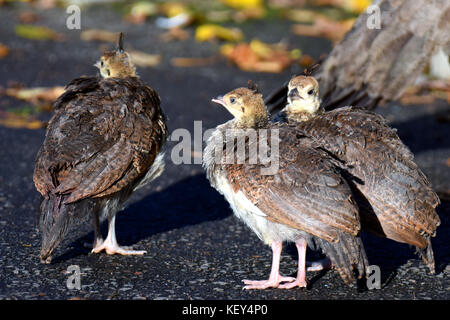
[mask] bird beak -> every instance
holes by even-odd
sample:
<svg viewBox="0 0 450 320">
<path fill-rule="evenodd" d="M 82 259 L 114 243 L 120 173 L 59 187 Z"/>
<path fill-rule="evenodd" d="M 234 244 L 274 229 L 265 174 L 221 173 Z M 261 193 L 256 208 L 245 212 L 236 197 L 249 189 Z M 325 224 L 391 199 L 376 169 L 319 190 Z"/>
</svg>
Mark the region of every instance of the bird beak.
<svg viewBox="0 0 450 320">
<path fill-rule="evenodd" d="M 96 67 L 99 69 L 100 69 L 100 61 L 98 61 L 93 65 Z"/>
<path fill-rule="evenodd" d="M 297 88 L 295 88 L 291 90 L 288 93 L 288 97 L 291 99 L 300 99 L 302 98 L 299 93 Z"/>
<path fill-rule="evenodd" d="M 219 96 L 217 97 L 212 99 L 211 101 L 215 103 L 221 104 L 222 106 L 226 107 L 226 105 L 223 99 L 223 96 Z"/>
</svg>

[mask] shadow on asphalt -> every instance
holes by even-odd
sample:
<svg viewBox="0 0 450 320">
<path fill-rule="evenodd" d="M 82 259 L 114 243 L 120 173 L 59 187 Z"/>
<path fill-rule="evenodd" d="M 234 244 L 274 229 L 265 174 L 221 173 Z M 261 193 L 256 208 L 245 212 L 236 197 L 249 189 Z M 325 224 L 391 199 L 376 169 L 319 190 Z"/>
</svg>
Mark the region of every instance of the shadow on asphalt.
<svg viewBox="0 0 450 320">
<path fill-rule="evenodd" d="M 210 186 L 209 182 L 203 174 L 199 174 L 180 181 L 159 192 L 155 192 L 128 206 L 118 214 L 116 222 L 116 231 L 117 239 L 120 245 L 131 246 L 142 240 L 164 232 L 210 221 L 224 219 L 232 213 L 229 205 L 217 191 Z M 80 255 L 87 255 L 91 250 L 87 244 L 92 244 L 95 234 L 91 231 L 71 244 L 72 249 L 66 251 L 59 256 L 55 256 L 52 263 L 57 263 L 68 260 Z M 104 237 L 107 233 L 107 221 L 102 223 L 101 229 Z"/>
<path fill-rule="evenodd" d="M 431 114 L 418 117 L 405 122 L 393 122 L 390 127 L 397 128 L 399 136 L 402 140 L 410 149 L 415 154 L 416 154 L 426 151 L 440 149 L 450 149 L 450 139 L 448 139 L 449 129 L 449 123 L 437 120 L 444 116 L 449 111 L 442 111 L 435 114 Z"/>
</svg>

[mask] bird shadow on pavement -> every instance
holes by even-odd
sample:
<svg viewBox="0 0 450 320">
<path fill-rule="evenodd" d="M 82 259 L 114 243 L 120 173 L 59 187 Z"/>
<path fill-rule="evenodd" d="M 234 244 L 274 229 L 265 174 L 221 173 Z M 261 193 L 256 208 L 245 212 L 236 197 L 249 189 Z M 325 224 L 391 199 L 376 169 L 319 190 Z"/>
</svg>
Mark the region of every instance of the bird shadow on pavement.
<svg viewBox="0 0 450 320">
<path fill-rule="evenodd" d="M 117 214 L 116 227 L 116 233 L 119 244 L 123 246 L 132 246 L 144 239 L 148 239 L 157 234 L 205 222 L 223 219 L 231 214 L 230 207 L 223 197 L 215 190 L 210 185 L 204 174 L 199 174 L 184 179 L 158 192 L 151 193 L 140 200 L 127 206 Z M 54 262 L 60 262 L 81 255 L 87 255 L 90 251 L 89 245 L 93 242 L 94 234 L 91 230 L 89 233 L 77 239 L 69 246 L 73 249 L 66 250 L 62 255 L 54 256 Z M 101 230 L 104 237 L 107 233 L 107 225 L 106 221 L 101 224 Z"/>
<path fill-rule="evenodd" d="M 370 264 L 379 266 L 381 271 L 381 281 L 382 287 L 388 286 L 397 275 L 397 271 L 399 267 L 405 264 L 410 260 L 416 260 L 418 264 L 424 264 L 419 255 L 415 253 L 415 248 L 403 243 L 399 243 L 389 239 L 377 237 L 367 233 L 363 233 L 362 238 L 367 256 Z M 440 274 L 450 262 L 450 202 L 444 200 L 436 210 L 441 220 L 441 224 L 438 228 L 436 237 L 432 238 L 432 243 L 435 259 L 435 274 Z M 297 262 L 298 257 L 297 251 L 294 244 L 288 244 L 285 248 L 285 253 Z M 308 280 L 308 287 L 312 287 L 314 283 L 320 280 L 328 271 L 324 270 L 319 272 L 311 272 L 315 275 Z M 314 261 L 324 257 L 319 251 L 307 250 L 307 261 Z M 360 283 L 357 288 L 365 291 L 364 284 Z M 295 277 L 295 274 L 291 275 Z"/>
</svg>

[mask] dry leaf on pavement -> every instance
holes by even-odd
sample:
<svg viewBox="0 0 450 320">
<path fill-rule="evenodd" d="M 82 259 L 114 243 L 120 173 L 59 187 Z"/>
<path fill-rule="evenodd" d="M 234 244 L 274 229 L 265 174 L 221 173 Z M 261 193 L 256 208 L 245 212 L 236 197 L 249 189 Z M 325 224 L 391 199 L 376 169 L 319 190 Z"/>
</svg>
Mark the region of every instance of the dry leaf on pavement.
<svg viewBox="0 0 450 320">
<path fill-rule="evenodd" d="M 141 51 L 133 50 L 129 50 L 128 53 L 130 54 L 132 62 L 136 65 L 142 67 L 152 67 L 158 65 L 161 61 L 161 55 L 155 54 L 149 54 Z"/>
<path fill-rule="evenodd" d="M 117 41 L 118 37 L 118 33 L 104 30 L 96 29 L 91 29 L 83 31 L 82 30 L 80 37 L 83 41 L 97 41 L 110 42 L 114 43 Z"/>
</svg>

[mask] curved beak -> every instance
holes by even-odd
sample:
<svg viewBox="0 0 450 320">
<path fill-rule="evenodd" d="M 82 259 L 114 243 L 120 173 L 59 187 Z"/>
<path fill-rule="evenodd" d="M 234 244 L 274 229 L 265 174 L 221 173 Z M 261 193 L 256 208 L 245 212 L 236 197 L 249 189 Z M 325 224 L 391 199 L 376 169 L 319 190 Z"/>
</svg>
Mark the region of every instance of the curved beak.
<svg viewBox="0 0 450 320">
<path fill-rule="evenodd" d="M 288 93 L 288 98 L 293 99 L 300 99 L 302 98 L 299 93 L 297 88 L 295 88 L 291 90 Z"/>
<path fill-rule="evenodd" d="M 219 96 L 217 97 L 212 99 L 211 101 L 215 103 L 217 103 L 225 107 L 226 107 L 226 105 L 223 99 L 223 96 Z"/>
</svg>

